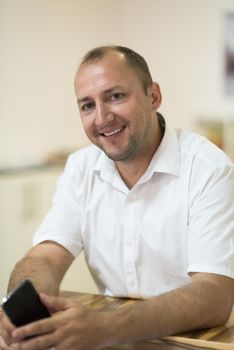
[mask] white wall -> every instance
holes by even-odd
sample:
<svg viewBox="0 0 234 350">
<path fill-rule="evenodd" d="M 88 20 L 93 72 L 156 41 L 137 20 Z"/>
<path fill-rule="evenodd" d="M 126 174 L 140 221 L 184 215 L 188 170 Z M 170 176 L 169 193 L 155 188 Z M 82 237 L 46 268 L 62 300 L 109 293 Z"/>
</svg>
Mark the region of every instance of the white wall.
<svg viewBox="0 0 234 350">
<path fill-rule="evenodd" d="M 197 116 L 204 115 L 234 119 L 234 98 L 226 98 L 223 92 L 222 60 L 223 48 L 223 15 L 226 10 L 234 9 L 234 0 L 121 0 L 117 2 L 112 0 L 0 0 L 0 165 L 15 165 L 25 163 L 37 162 L 44 158 L 49 152 L 61 149 L 73 149 L 87 143 L 79 119 L 73 92 L 73 77 L 80 58 L 87 50 L 95 46 L 110 43 L 128 45 L 145 56 L 149 63 L 153 76 L 161 85 L 164 99 L 161 111 L 177 126 L 192 128 Z"/>
<path fill-rule="evenodd" d="M 166 116 L 179 126 L 187 128 L 192 128 L 195 120 L 198 116 L 221 117 L 234 119 L 234 97 L 228 98 L 224 96 L 223 68 L 224 16 L 225 11 L 230 10 L 234 11 L 234 1 L 216 0 L 155 0 L 137 1 L 129 0 L 124 2 L 126 6 L 123 16 L 125 34 L 123 44 L 129 45 L 142 53 L 148 60 L 153 76 L 160 82 L 164 99 L 162 109 Z"/>
<path fill-rule="evenodd" d="M 119 7 L 113 0 L 110 8 L 110 1 L 106 0 L 48 0 L 0 0 L 0 53 L 0 100 L 0 165 L 8 164 L 12 165 L 24 163 L 37 162 L 47 154 L 47 152 L 63 148 L 73 148 L 88 143 L 83 133 L 79 119 L 73 91 L 73 80 L 77 65 L 82 55 L 91 47 L 115 41 L 115 32 L 118 33 L 119 19 Z"/>
</svg>

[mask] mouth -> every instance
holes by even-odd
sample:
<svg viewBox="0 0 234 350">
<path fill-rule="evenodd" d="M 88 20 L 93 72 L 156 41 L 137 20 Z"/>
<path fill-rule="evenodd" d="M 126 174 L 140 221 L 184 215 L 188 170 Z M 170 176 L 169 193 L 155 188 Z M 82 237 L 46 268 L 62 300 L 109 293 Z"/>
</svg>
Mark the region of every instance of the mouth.
<svg viewBox="0 0 234 350">
<path fill-rule="evenodd" d="M 100 135 L 104 136 L 105 137 L 109 137 L 117 134 L 121 132 L 125 129 L 125 126 L 124 126 L 117 128 L 109 132 L 101 133 Z"/>
</svg>

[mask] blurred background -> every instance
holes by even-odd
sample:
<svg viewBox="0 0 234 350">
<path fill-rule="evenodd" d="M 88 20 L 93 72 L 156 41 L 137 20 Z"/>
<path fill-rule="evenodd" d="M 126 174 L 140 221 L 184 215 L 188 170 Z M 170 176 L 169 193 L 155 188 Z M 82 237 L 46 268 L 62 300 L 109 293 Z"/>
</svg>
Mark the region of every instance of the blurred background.
<svg viewBox="0 0 234 350">
<path fill-rule="evenodd" d="M 61 172 L 68 153 L 89 143 L 83 132 L 77 109 L 73 87 L 74 74 L 81 58 L 88 50 L 96 46 L 108 44 L 117 44 L 131 47 L 144 56 L 149 65 L 154 80 L 160 84 L 163 96 L 163 102 L 160 112 L 176 127 L 200 132 L 207 136 L 226 152 L 234 161 L 234 0 L 45 0 L 0 0 L 0 236 L 0 298 L 4 295 L 9 274 L 17 260 L 30 248 L 32 235 L 50 206 L 57 178 Z M 90 278 L 82 255 L 71 269 L 62 287 L 68 289 L 96 292 L 96 287 Z"/>
</svg>

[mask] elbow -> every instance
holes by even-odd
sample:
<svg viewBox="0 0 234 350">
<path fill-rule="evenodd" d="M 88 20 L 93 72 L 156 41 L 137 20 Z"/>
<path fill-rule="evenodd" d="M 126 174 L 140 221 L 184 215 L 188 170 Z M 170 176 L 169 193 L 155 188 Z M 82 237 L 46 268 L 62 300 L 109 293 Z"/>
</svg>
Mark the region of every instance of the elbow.
<svg viewBox="0 0 234 350">
<path fill-rule="evenodd" d="M 230 317 L 232 310 L 232 305 L 226 312 L 222 312 L 220 316 L 219 323 L 217 326 L 225 326 L 227 323 Z"/>
<path fill-rule="evenodd" d="M 203 306 L 200 312 L 200 317 L 203 317 L 203 322 L 204 328 L 210 328 L 214 327 L 223 326 L 227 323 L 230 317 L 232 311 L 234 300 L 234 279 L 225 276 L 212 274 L 194 274 L 194 280 L 199 283 L 202 291 L 200 298 L 202 297 L 202 302 Z"/>
<path fill-rule="evenodd" d="M 209 328 L 224 326 L 226 325 L 230 317 L 232 310 L 233 303 L 232 305 L 232 303 L 228 305 L 223 305 L 226 303 L 222 303 L 224 304 L 220 306 L 222 307 L 216 307 L 210 314 L 211 317 L 209 319 L 207 323 L 206 327 Z"/>
</svg>

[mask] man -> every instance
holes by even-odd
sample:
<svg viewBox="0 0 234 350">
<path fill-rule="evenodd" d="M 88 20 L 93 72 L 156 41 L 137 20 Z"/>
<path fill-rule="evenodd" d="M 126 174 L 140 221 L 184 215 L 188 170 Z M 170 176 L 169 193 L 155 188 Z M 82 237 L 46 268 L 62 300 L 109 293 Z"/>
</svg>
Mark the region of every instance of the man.
<svg viewBox="0 0 234 350">
<path fill-rule="evenodd" d="M 13 288 L 25 277 L 30 278 L 41 293 L 42 303 L 55 312 L 52 317 L 17 329 L 2 315 L 0 325 L 1 349 L 41 350 L 53 348 L 57 350 L 98 349 L 113 345 L 160 337 L 193 329 L 223 325 L 228 320 L 234 300 L 233 227 L 234 210 L 233 205 L 234 173 L 233 166 L 224 153 L 205 139 L 197 135 L 173 129 L 157 111 L 161 103 L 160 86 L 152 81 L 146 62 L 141 56 L 127 48 L 115 46 L 94 49 L 85 56 L 76 74 L 75 87 L 80 114 L 85 132 L 93 145 L 77 152 L 70 156 L 55 195 L 53 207 L 34 237 L 34 247 L 16 266 L 10 278 L 9 289 Z M 133 306 L 107 312 L 99 312 L 87 309 L 76 301 L 57 297 L 61 280 L 74 259 L 81 249 L 85 250 L 88 264 L 101 292 L 106 295 L 142 298 L 146 300 Z"/>
</svg>

